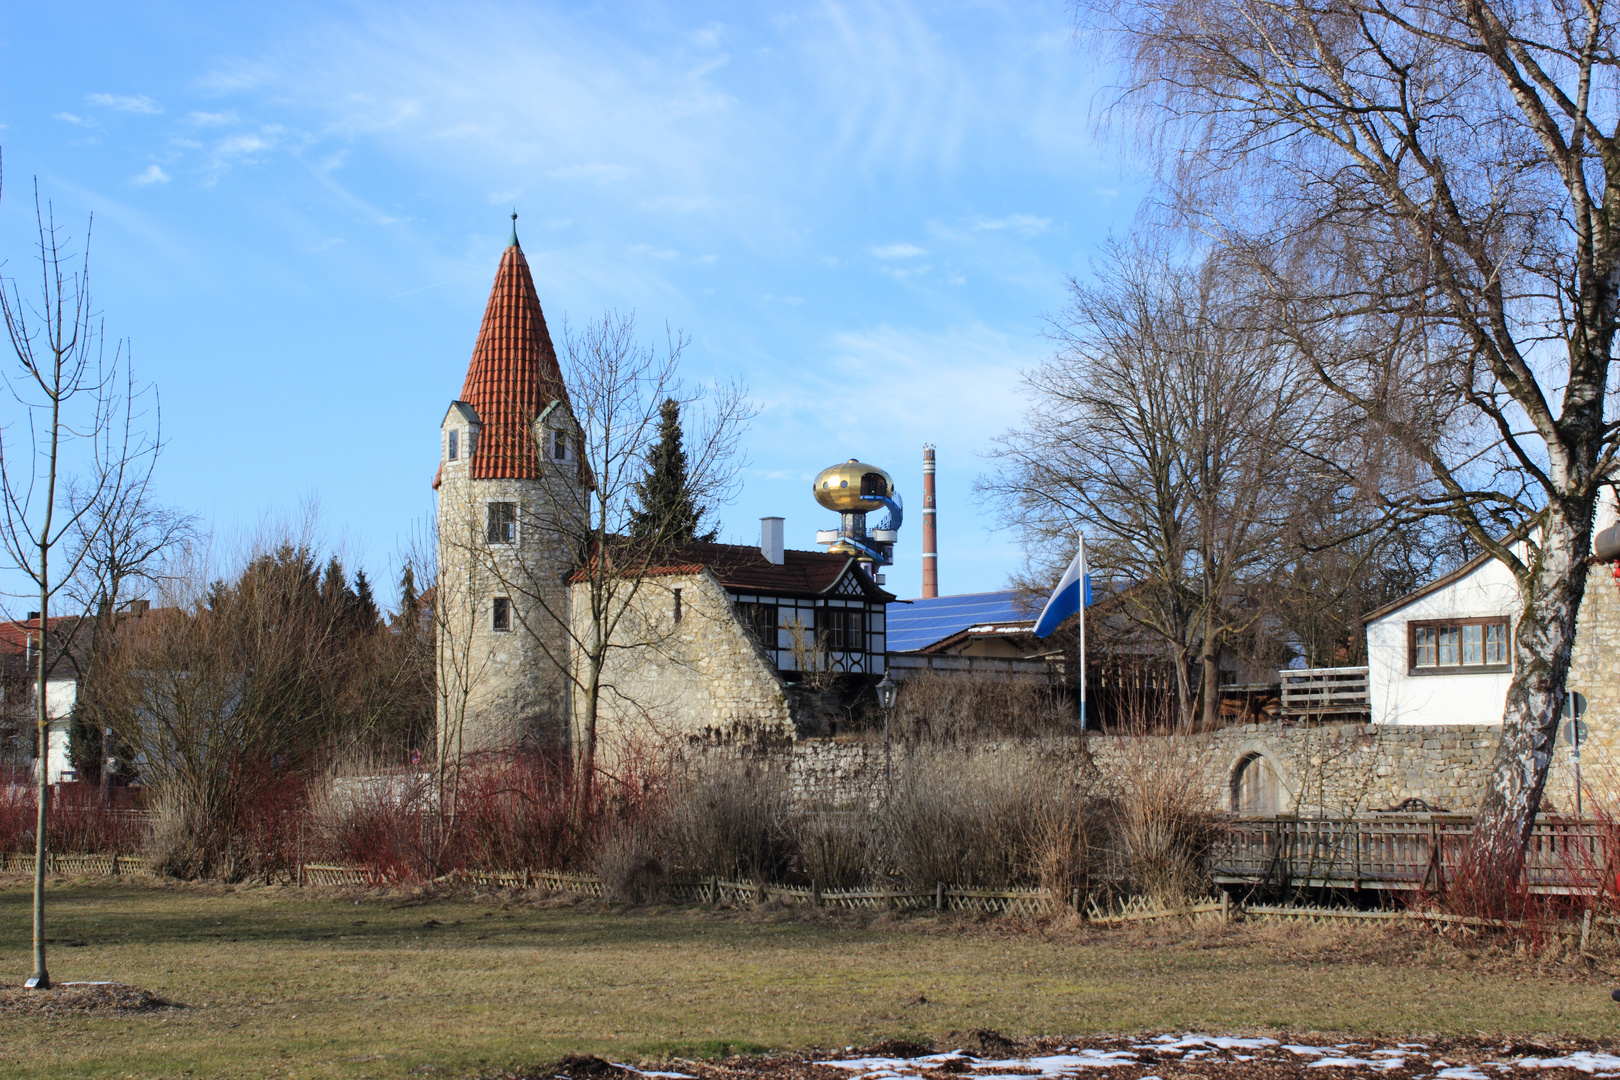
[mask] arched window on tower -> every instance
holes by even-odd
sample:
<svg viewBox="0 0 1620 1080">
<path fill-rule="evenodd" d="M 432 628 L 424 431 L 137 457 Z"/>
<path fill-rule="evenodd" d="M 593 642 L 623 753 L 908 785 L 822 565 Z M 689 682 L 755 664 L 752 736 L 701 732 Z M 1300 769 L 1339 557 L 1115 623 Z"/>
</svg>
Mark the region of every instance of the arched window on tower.
<svg viewBox="0 0 1620 1080">
<path fill-rule="evenodd" d="M 1231 783 L 1233 810 L 1239 813 L 1256 814 L 1278 813 L 1281 809 L 1280 786 L 1275 769 L 1266 757 L 1258 753 L 1252 753 L 1240 760 L 1234 770 Z"/>
</svg>

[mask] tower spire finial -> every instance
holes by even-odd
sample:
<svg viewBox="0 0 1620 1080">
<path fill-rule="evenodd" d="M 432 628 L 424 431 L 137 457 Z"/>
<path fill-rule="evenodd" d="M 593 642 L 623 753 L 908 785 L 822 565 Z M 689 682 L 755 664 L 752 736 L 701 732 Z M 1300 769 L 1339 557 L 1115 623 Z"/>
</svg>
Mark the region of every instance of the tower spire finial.
<svg viewBox="0 0 1620 1080">
<path fill-rule="evenodd" d="M 516 222 L 518 215 L 514 208 L 511 215 L 512 225 L 512 230 L 509 243 L 509 247 L 520 247 L 516 231 Z"/>
</svg>

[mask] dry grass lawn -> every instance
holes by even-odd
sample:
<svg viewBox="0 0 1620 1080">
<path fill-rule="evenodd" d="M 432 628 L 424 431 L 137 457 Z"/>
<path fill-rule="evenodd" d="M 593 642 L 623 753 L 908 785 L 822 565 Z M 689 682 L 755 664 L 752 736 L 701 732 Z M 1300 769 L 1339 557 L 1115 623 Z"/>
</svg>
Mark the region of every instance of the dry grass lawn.
<svg viewBox="0 0 1620 1080">
<path fill-rule="evenodd" d="M 1620 1032 L 1620 1010 L 1608 1000 L 1608 975 L 1583 963 L 1536 962 L 1409 933 L 1205 926 L 1126 932 L 917 917 L 860 918 L 794 910 L 612 909 L 599 905 L 483 897 L 340 896 L 271 888 L 228 890 L 140 883 L 59 882 L 49 894 L 53 978 L 131 983 L 185 1007 L 123 1014 L 0 1012 L 0 1077 L 337 1077 L 472 1076 L 585 1051 L 622 1061 L 867 1044 L 888 1037 L 938 1038 L 953 1030 L 988 1028 L 1016 1035 L 1076 1035 L 1103 1031 L 1236 1030 L 1614 1036 Z M 0 883 L 0 983 L 18 983 L 29 973 L 29 889 L 16 879 Z"/>
</svg>

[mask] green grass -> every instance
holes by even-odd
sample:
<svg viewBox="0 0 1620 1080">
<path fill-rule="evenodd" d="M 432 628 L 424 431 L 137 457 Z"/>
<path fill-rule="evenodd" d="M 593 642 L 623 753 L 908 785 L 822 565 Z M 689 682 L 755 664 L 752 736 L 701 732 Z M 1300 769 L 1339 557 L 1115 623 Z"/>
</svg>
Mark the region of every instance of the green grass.
<svg viewBox="0 0 1620 1080">
<path fill-rule="evenodd" d="M 400 1077 L 427 1063 L 455 1076 L 553 1059 L 574 1049 L 622 1060 L 860 1044 L 896 1034 L 936 1038 L 953 1029 L 990 1028 L 1017 1035 L 1172 1029 L 1559 1034 L 1613 1037 L 1620 1019 L 1604 984 L 1554 968 L 1540 975 L 1499 958 L 1479 958 L 1420 939 L 1250 930 L 1168 930 L 1157 934 L 1022 931 L 917 918 L 860 923 L 808 914 L 547 907 L 462 898 L 405 907 L 398 898 L 342 899 L 276 889 L 217 890 L 150 885 L 63 883 L 50 890 L 51 973 L 58 981 L 111 979 L 144 987 L 188 1007 L 156 1014 L 50 1019 L 0 1015 L 0 1076 L 149 1077 Z M 0 981 L 18 983 L 29 972 L 29 890 L 21 883 L 0 887 Z"/>
</svg>

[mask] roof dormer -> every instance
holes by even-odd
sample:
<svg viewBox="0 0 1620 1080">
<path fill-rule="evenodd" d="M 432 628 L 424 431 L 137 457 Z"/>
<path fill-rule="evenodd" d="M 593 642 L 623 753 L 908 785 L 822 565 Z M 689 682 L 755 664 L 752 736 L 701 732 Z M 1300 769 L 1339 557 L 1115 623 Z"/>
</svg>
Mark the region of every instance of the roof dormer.
<svg viewBox="0 0 1620 1080">
<path fill-rule="evenodd" d="M 477 411 L 467 402 L 458 400 L 452 402 L 441 424 L 441 464 L 459 465 L 473 458 L 482 424 Z"/>
</svg>

